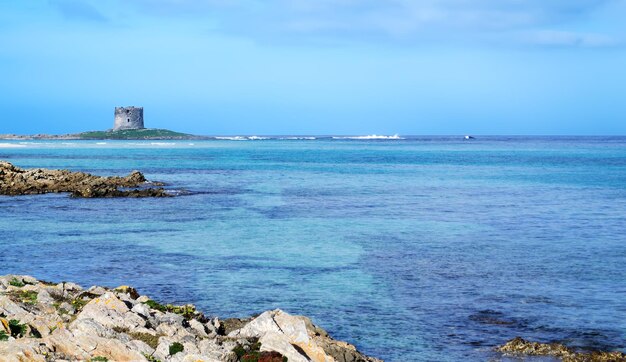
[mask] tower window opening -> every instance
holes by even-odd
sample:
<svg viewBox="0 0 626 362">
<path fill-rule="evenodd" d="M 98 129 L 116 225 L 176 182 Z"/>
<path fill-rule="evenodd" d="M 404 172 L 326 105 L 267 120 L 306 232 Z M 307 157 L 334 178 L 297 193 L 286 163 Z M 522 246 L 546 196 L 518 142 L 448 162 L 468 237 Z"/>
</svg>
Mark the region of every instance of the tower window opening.
<svg viewBox="0 0 626 362">
<path fill-rule="evenodd" d="M 129 117 L 127 120 L 128 124 L 130 121 Z"/>
</svg>

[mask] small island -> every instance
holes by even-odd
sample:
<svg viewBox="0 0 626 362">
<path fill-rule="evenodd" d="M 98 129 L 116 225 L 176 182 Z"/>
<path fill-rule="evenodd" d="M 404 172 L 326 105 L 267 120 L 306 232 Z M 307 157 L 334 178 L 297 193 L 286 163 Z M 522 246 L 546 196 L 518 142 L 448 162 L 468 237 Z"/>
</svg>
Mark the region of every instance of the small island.
<svg viewBox="0 0 626 362">
<path fill-rule="evenodd" d="M 206 137 L 172 131 L 167 129 L 145 128 L 144 124 L 143 107 L 138 107 L 130 106 L 128 107 L 116 107 L 114 113 L 114 125 L 112 129 L 101 131 L 89 131 L 78 133 L 59 135 L 42 134 L 28 135 L 0 134 L 0 139 L 11 140 L 195 140 L 206 139 Z"/>
</svg>

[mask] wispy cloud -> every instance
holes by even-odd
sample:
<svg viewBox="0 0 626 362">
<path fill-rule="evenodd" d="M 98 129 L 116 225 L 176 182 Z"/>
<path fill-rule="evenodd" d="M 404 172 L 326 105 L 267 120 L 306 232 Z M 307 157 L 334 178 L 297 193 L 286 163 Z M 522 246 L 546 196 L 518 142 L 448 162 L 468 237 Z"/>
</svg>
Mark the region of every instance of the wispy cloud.
<svg viewBox="0 0 626 362">
<path fill-rule="evenodd" d="M 453 41 L 552 46 L 615 46 L 622 34 L 604 33 L 600 31 L 578 30 L 577 26 L 586 22 L 598 11 L 618 0 L 363 0 L 123 0 L 101 3 L 92 3 L 87 0 L 50 0 L 66 17 L 100 21 L 107 19 L 94 6 L 113 6 L 117 12 L 133 11 L 145 16 L 204 24 L 214 31 L 268 41 L 304 41 L 323 38 L 339 41 L 357 39 L 363 41 L 383 40 L 414 43 L 422 41 L 445 42 Z"/>
<path fill-rule="evenodd" d="M 55 8 L 64 16 L 69 19 L 103 22 L 108 20 L 98 9 L 86 1 L 76 0 L 49 0 L 49 3 Z"/>
</svg>

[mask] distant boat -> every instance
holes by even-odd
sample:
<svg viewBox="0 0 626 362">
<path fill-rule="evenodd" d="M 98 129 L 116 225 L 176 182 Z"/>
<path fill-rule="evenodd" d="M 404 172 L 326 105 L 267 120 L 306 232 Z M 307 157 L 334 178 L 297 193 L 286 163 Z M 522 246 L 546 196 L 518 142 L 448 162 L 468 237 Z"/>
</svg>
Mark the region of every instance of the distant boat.
<svg viewBox="0 0 626 362">
<path fill-rule="evenodd" d="M 475 137 L 469 135 L 465 135 L 464 138 L 466 140 L 474 139 Z"/>
</svg>

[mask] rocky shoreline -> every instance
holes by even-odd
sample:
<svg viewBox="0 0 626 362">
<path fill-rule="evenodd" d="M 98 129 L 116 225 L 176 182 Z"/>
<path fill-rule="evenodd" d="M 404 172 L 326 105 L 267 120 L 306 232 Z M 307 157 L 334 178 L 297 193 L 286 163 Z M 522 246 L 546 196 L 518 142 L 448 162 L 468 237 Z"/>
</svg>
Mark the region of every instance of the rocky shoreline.
<svg viewBox="0 0 626 362">
<path fill-rule="evenodd" d="M 125 177 L 101 177 L 82 172 L 73 172 L 68 170 L 30 169 L 19 168 L 8 162 L 0 161 L 0 195 L 24 195 L 68 192 L 74 197 L 92 198 L 111 197 L 163 197 L 172 196 L 160 187 L 156 188 L 147 186 L 162 186 L 162 184 L 154 182 L 148 183 L 143 174 L 138 171 L 134 171 Z"/>
<path fill-rule="evenodd" d="M 333 339 L 307 317 L 291 315 L 281 310 L 266 311 L 258 316 L 244 319 L 228 319 L 210 318 L 195 309 L 193 305 L 176 306 L 157 302 L 127 286 L 112 289 L 96 286 L 86 289 L 74 283 L 51 283 L 20 275 L 0 276 L 0 362 L 23 361 L 147 361 L 176 362 L 180 361 L 273 362 L 381 362 L 381 360 L 363 355 L 351 344 Z"/>
</svg>

